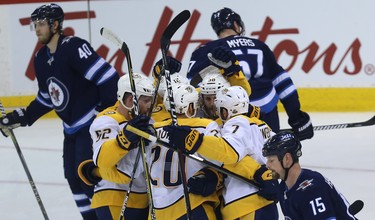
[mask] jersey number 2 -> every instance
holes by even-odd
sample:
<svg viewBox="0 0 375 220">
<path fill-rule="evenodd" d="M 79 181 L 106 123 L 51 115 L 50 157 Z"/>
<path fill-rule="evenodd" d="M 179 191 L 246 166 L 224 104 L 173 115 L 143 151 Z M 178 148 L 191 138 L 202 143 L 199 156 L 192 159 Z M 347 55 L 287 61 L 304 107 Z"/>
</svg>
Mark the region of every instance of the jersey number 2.
<svg viewBox="0 0 375 220">
<path fill-rule="evenodd" d="M 177 154 L 174 150 L 170 149 L 167 150 L 164 155 L 161 155 L 161 147 L 159 146 L 154 146 L 156 147 L 152 148 L 152 152 L 154 155 L 151 166 L 151 170 L 155 162 L 164 162 L 163 167 L 163 182 L 164 186 L 168 187 L 177 186 L 182 184 L 181 176 L 176 162 L 177 158 Z M 156 179 L 151 178 L 151 182 L 154 186 L 158 186 L 158 180 Z"/>
</svg>

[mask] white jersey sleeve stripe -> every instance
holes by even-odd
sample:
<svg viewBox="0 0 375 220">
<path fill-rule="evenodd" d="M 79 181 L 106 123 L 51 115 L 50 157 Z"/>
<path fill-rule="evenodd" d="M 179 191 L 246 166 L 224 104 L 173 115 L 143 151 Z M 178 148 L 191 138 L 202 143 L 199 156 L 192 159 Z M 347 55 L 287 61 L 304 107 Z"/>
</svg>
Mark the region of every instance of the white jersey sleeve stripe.
<svg viewBox="0 0 375 220">
<path fill-rule="evenodd" d="M 99 80 L 98 79 L 97 85 L 100 85 L 104 83 L 105 82 L 115 74 L 117 74 L 116 70 L 112 67 L 107 71 L 106 72 Z"/>
<path fill-rule="evenodd" d="M 282 91 L 279 95 L 280 99 L 283 99 L 287 97 L 292 93 L 296 91 L 296 88 L 294 84 L 291 84 L 291 85 Z"/>
<path fill-rule="evenodd" d="M 95 73 L 107 62 L 104 59 L 100 57 L 92 67 L 86 72 L 85 77 L 86 79 L 90 80 L 94 77 Z"/>
</svg>

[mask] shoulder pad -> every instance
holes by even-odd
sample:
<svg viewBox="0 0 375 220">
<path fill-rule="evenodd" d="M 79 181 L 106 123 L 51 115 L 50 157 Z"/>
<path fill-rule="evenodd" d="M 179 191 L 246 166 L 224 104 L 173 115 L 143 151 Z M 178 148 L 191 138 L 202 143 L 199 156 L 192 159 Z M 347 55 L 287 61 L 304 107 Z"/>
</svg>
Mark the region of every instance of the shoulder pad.
<svg viewBox="0 0 375 220">
<path fill-rule="evenodd" d="M 66 36 L 66 38 L 65 36 L 61 42 L 61 46 L 62 45 L 66 43 L 68 43 L 72 40 L 71 39 L 76 38 L 73 36 Z"/>
<path fill-rule="evenodd" d="M 186 125 L 192 127 L 207 127 L 210 123 L 215 122 L 211 119 L 205 118 L 180 118 L 182 119 L 178 119 L 178 124 L 181 125 Z"/>
</svg>

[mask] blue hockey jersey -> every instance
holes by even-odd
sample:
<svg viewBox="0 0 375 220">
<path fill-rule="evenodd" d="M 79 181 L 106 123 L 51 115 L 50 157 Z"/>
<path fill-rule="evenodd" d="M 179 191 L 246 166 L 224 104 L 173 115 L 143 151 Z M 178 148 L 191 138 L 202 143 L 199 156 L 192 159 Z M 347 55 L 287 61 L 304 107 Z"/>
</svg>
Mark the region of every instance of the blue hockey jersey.
<svg viewBox="0 0 375 220">
<path fill-rule="evenodd" d="M 77 37 L 61 35 L 55 53 L 51 54 L 47 46 L 42 47 L 35 55 L 34 63 L 35 71 L 39 89 L 36 97 L 26 109 L 28 117 L 28 125 L 32 124 L 43 115 L 52 110 L 54 110 L 64 123 L 64 130 L 69 134 L 74 133 L 82 127 L 90 124 L 95 116 L 96 112 L 114 104 L 117 99 L 117 82 L 119 78 L 117 71 L 101 57 L 99 56 L 87 41 Z"/>
<path fill-rule="evenodd" d="M 341 193 L 337 191 L 333 184 L 323 176 L 320 173 L 306 169 L 302 169 L 302 171 L 296 182 L 292 188 L 288 190 L 285 182 L 281 182 L 280 187 L 280 194 L 279 199 L 280 205 L 286 220 L 353 220 L 356 218 L 350 214 L 348 208 L 349 204 Z"/>
<path fill-rule="evenodd" d="M 213 49 L 220 46 L 228 47 L 235 53 L 244 73 L 250 84 L 252 89 L 252 93 L 249 98 L 252 105 L 260 107 L 263 112 L 267 113 L 273 110 L 276 106 L 280 98 L 286 110 L 289 117 L 297 114 L 300 109 L 300 104 L 296 88 L 289 75 L 277 62 L 272 51 L 270 49 L 266 44 L 256 39 L 240 36 L 230 36 L 225 38 L 214 40 L 200 47 L 193 52 L 188 69 L 187 77 L 191 79 L 197 74 L 204 70 L 211 65 L 210 61 L 207 57 L 207 54 Z"/>
</svg>

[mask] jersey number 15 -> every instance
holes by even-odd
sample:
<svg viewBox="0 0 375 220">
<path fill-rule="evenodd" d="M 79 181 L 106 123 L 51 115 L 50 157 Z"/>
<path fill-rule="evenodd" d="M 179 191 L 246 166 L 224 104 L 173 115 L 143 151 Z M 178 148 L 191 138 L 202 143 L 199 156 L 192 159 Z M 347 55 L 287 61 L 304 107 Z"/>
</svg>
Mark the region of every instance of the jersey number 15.
<svg viewBox="0 0 375 220">
<path fill-rule="evenodd" d="M 325 211 L 326 209 L 321 197 L 319 197 L 315 199 L 310 201 L 309 203 L 310 203 L 312 210 L 314 215 L 317 215 L 319 211 L 320 214 L 321 213 Z"/>
</svg>

